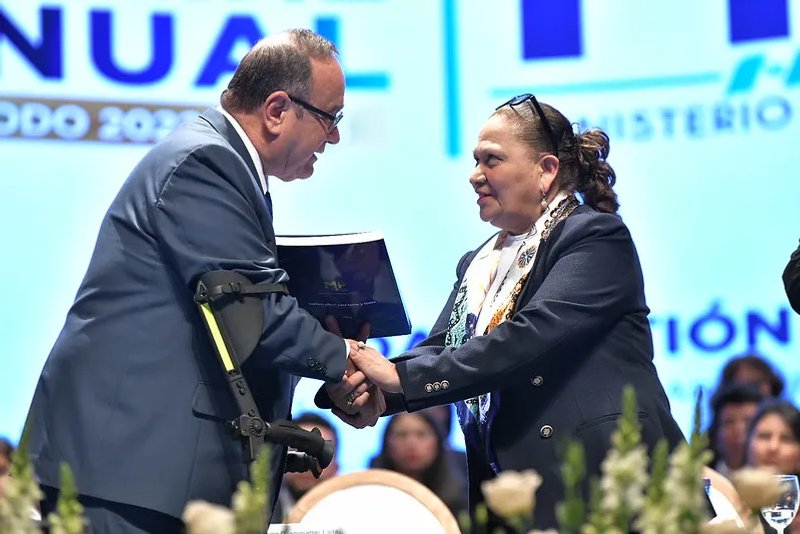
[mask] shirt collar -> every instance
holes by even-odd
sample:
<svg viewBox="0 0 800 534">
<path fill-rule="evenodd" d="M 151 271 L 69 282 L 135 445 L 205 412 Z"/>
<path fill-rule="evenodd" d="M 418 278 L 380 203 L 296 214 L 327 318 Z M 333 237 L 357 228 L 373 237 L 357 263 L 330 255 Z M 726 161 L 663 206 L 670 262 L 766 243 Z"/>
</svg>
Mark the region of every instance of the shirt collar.
<svg viewBox="0 0 800 534">
<path fill-rule="evenodd" d="M 238 122 L 231 114 L 220 106 L 216 109 L 222 113 L 231 124 L 243 142 L 252 161 L 256 169 L 261 188 L 265 195 L 268 191 L 268 183 L 263 168 L 262 163 L 255 147 Z"/>
</svg>

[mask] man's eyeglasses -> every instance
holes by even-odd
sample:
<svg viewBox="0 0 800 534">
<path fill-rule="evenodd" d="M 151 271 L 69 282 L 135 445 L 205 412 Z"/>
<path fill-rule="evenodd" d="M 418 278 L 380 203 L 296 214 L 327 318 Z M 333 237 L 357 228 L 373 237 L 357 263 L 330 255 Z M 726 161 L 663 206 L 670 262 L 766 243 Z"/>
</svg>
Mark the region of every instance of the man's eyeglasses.
<svg viewBox="0 0 800 534">
<path fill-rule="evenodd" d="M 512 98 L 496 108 L 498 110 L 507 105 L 513 107 L 530 101 L 534 109 L 538 115 L 552 145 L 554 154 L 558 158 L 558 144 L 552 128 L 535 96 L 530 93 L 523 93 Z"/>
<path fill-rule="evenodd" d="M 343 112 L 339 111 L 336 115 L 331 114 L 312 105 L 304 100 L 288 95 L 290 100 L 294 103 L 319 116 L 331 122 L 331 126 L 328 130 L 328 133 L 332 132 L 337 126 L 343 117 Z"/>
</svg>

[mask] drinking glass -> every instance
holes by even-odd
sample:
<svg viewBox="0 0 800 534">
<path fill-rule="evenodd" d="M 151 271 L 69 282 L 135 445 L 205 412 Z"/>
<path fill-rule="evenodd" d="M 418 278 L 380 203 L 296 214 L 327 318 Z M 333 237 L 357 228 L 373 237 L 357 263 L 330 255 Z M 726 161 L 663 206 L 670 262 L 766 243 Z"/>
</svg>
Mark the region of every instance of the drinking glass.
<svg viewBox="0 0 800 534">
<path fill-rule="evenodd" d="M 778 534 L 782 534 L 787 526 L 792 522 L 798 509 L 798 496 L 799 490 L 798 483 L 798 479 L 796 475 L 776 475 L 781 485 L 781 492 L 776 504 L 770 508 L 762 508 L 761 513 L 764 518 L 769 525 L 776 530 Z"/>
</svg>

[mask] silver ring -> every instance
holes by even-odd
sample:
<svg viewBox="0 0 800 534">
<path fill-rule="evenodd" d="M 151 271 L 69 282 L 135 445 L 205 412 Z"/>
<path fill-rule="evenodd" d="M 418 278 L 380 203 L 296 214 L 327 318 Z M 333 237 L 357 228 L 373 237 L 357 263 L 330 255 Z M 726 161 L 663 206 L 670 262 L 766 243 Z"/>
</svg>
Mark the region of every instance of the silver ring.
<svg viewBox="0 0 800 534">
<path fill-rule="evenodd" d="M 357 344 L 357 350 L 365 349 L 366 348 L 366 344 L 362 341 L 358 341 Z"/>
</svg>

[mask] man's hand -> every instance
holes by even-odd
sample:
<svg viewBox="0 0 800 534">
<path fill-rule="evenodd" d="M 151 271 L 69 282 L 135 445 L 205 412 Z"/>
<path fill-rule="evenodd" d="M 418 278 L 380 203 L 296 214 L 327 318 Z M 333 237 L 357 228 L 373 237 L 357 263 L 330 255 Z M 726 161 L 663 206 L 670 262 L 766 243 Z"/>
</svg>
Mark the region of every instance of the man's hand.
<svg viewBox="0 0 800 534">
<path fill-rule="evenodd" d="M 370 388 L 371 384 L 364 373 L 357 371 L 348 358 L 347 370 L 341 381 L 337 383 L 329 383 L 325 385 L 326 391 L 333 404 L 341 411 L 350 415 L 355 415 L 364 405 L 368 403 L 368 398 L 361 398 Z"/>
<path fill-rule="evenodd" d="M 371 386 L 362 394 L 356 400 L 353 405 L 354 407 L 358 402 L 361 406 L 355 414 L 350 414 L 336 407 L 331 411 L 344 422 L 356 428 L 363 428 L 367 426 L 375 426 L 379 418 L 386 410 L 386 402 L 382 391 L 375 386 Z"/>
</svg>

